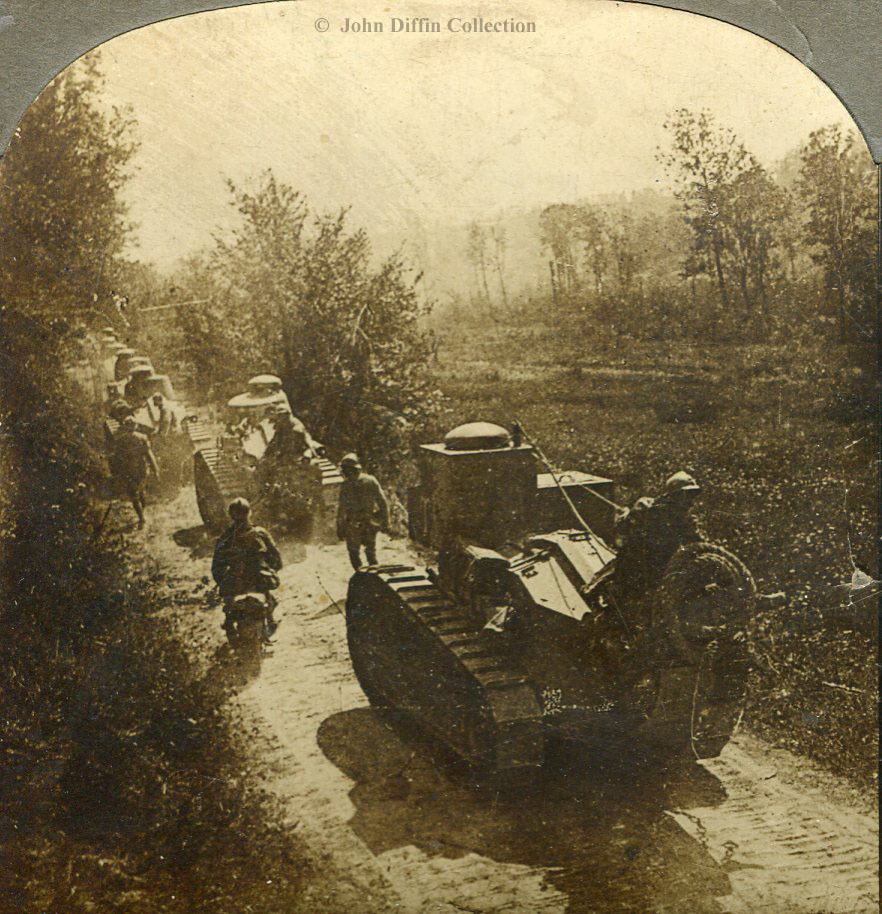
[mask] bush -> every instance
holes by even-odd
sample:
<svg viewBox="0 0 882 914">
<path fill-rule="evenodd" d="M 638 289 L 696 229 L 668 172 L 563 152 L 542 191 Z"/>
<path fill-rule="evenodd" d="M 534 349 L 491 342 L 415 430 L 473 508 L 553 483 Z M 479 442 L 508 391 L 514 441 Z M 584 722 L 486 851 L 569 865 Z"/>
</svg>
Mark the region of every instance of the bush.
<svg viewBox="0 0 882 914">
<path fill-rule="evenodd" d="M 238 914 L 244 910 L 305 910 L 304 886 L 315 873 L 303 847 L 285 832 L 266 797 L 248 788 L 248 759 L 219 708 L 223 697 L 211 680 L 202 677 L 156 615 L 170 591 L 132 565 L 138 551 L 131 543 L 94 536 L 100 513 L 89 492 L 104 478 L 98 452 L 82 431 L 90 426 L 56 366 L 64 358 L 66 327 L 43 327 L 6 306 L 0 315 L 2 403 L 0 457 L 9 481 L 0 495 L 4 600 L 0 613 L 0 719 L 4 721 L 0 758 L 0 910 L 66 912 L 106 911 Z"/>
<path fill-rule="evenodd" d="M 716 421 L 719 417 L 721 410 L 720 396 L 714 384 L 707 380 L 695 379 L 669 382 L 659 386 L 653 402 L 653 407 L 659 421 L 664 423 L 687 424 L 706 424 Z"/>
</svg>

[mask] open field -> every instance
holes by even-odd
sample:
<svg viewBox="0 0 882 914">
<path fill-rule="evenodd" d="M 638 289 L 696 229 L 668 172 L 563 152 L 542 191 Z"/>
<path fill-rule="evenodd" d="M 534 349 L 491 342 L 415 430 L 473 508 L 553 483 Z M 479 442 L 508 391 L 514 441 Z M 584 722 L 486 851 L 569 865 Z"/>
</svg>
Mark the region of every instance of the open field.
<svg viewBox="0 0 882 914">
<path fill-rule="evenodd" d="M 557 467 L 583 469 L 615 479 L 619 503 L 626 504 L 643 494 L 654 494 L 668 474 L 687 468 L 705 487 L 698 511 L 710 538 L 732 548 L 752 569 L 763 591 L 785 590 L 790 603 L 771 620 L 758 621 L 755 633 L 756 667 L 747 724 L 777 743 L 810 755 L 870 788 L 876 779 L 876 586 L 859 586 L 862 572 L 876 579 L 876 555 L 878 422 L 873 417 L 871 384 L 876 354 L 870 350 L 776 348 L 771 345 L 696 347 L 683 343 L 637 341 L 560 326 L 460 327 L 441 333 L 434 376 L 449 400 L 435 431 L 478 418 L 509 425 L 517 417 Z"/>
</svg>

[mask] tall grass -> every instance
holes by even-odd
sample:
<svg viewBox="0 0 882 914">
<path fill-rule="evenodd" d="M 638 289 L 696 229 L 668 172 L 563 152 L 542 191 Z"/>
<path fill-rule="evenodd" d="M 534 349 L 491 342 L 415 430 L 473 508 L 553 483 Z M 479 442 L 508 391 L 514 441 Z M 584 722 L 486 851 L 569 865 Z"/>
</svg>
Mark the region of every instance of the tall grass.
<svg viewBox="0 0 882 914">
<path fill-rule="evenodd" d="M 877 579 L 878 457 L 878 386 L 875 348 L 831 345 L 805 339 L 787 344 L 718 345 L 674 343 L 659 347 L 621 335 L 590 331 L 582 325 L 537 323 L 490 328 L 484 333 L 452 327 L 443 339 L 435 372 L 449 403 L 434 428 L 438 434 L 460 422 L 481 418 L 508 424 L 517 416 L 558 466 L 580 468 L 615 479 L 620 503 L 657 492 L 665 477 L 681 468 L 695 473 L 705 489 L 698 509 L 712 538 L 730 547 L 748 563 L 764 589 L 788 593 L 788 607 L 758 625 L 748 723 L 780 744 L 813 757 L 866 785 L 875 784 L 877 767 L 876 684 L 877 603 L 873 586 L 857 591 L 850 584 L 856 568 Z"/>
</svg>

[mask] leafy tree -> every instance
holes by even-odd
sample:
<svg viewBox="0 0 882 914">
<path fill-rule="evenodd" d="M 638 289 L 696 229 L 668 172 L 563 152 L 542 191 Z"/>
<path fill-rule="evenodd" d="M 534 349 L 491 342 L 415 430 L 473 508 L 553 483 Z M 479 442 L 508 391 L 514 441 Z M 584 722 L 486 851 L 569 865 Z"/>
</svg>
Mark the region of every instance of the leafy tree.
<svg viewBox="0 0 882 914">
<path fill-rule="evenodd" d="M 493 266 L 497 274 L 503 305 L 508 307 L 508 297 L 504 279 L 505 267 L 505 258 L 507 246 L 507 237 L 505 228 L 501 225 L 494 225 L 489 230 L 489 237 L 492 244 L 491 253 Z"/>
<path fill-rule="evenodd" d="M 113 301 L 112 292 L 131 224 L 127 220 L 127 207 L 120 194 L 127 179 L 136 144 L 132 138 L 132 119 L 124 110 L 107 113 L 95 102 L 103 80 L 94 58 L 85 58 L 81 65 L 55 79 L 28 109 L 13 137 L 0 169 L 0 299 L 28 308 L 33 313 L 83 317 L 97 308 L 106 314 Z"/>
<path fill-rule="evenodd" d="M 725 214 L 730 188 L 735 179 L 754 164 L 751 156 L 730 129 L 718 127 L 706 109 L 698 114 L 679 108 L 664 126 L 671 134 L 672 150 L 666 154 L 659 154 L 659 158 L 674 176 L 677 186 L 676 197 L 681 202 L 684 220 L 692 231 L 692 249 L 684 264 L 685 275 L 703 272 L 715 276 L 723 308 L 728 309 L 731 297 L 730 280 L 726 270 L 727 236 Z"/>
<path fill-rule="evenodd" d="M 854 133 L 843 134 L 839 126 L 833 125 L 812 132 L 801 152 L 801 170 L 795 187 L 807 211 L 803 238 L 811 246 L 813 258 L 823 271 L 826 288 L 835 295 L 840 339 L 844 340 L 851 335 L 870 337 L 874 323 L 874 299 L 875 201 L 873 164 L 865 149 L 860 148 Z"/>
<path fill-rule="evenodd" d="M 434 395 L 424 374 L 433 342 L 420 323 L 428 309 L 416 292 L 418 280 L 397 254 L 373 268 L 369 241 L 363 230 L 350 231 L 345 210 L 331 215 L 312 215 L 303 196 L 268 172 L 249 190 L 229 183 L 232 202 L 242 218 L 229 240 L 220 240 L 205 257 L 192 263 L 185 294 L 199 294 L 208 301 L 176 309 L 178 322 L 189 347 L 194 376 L 217 391 L 234 392 L 250 375 L 268 370 L 279 374 L 293 406 L 316 434 L 338 449 L 357 449 L 390 475 L 407 442 L 407 430 L 433 409 Z"/>
<path fill-rule="evenodd" d="M 545 207 L 540 215 L 540 245 L 549 251 L 552 288 L 555 297 L 559 294 L 565 298 L 578 291 L 579 281 L 576 264 L 576 257 L 573 247 L 576 240 L 576 229 L 578 214 L 578 208 L 569 204 L 555 204 Z"/>
<path fill-rule="evenodd" d="M 683 262 L 683 274 L 686 279 L 702 273 L 715 278 L 723 312 L 729 313 L 738 295 L 741 305 L 741 332 L 756 334 L 769 324 L 769 287 L 780 270 L 779 248 L 788 210 L 787 196 L 731 129 L 717 125 L 708 111 L 696 113 L 680 108 L 665 125 L 671 135 L 671 152 L 658 156 L 673 175 L 677 184 L 676 197 L 680 201 L 684 220 L 691 230 L 691 246 Z"/>
<path fill-rule="evenodd" d="M 780 268 L 780 260 L 777 254 L 781 227 L 786 218 L 789 206 L 787 196 L 758 163 L 754 162 L 751 166 L 736 177 L 724 194 L 726 206 L 723 216 L 730 240 L 729 253 L 742 298 L 743 312 L 749 329 L 757 330 L 761 329 L 754 321 L 754 307 L 758 298 L 762 310 L 763 322 L 768 328 L 769 284 Z"/>
<path fill-rule="evenodd" d="M 594 280 L 595 292 L 598 296 L 602 295 L 609 256 L 609 242 L 607 220 L 604 213 L 599 207 L 586 204 L 578 208 L 577 216 L 576 235 L 583 248 L 584 261 Z"/>
<path fill-rule="evenodd" d="M 641 266 L 640 247 L 644 226 L 638 228 L 637 221 L 627 212 L 620 212 L 617 217 L 611 217 L 608 223 L 608 233 L 610 246 L 613 253 L 617 281 L 620 293 L 625 296 L 630 295 Z"/>
<path fill-rule="evenodd" d="M 487 277 L 488 253 L 488 241 L 485 227 L 476 222 L 471 222 L 468 230 L 467 257 L 474 267 L 476 285 L 480 279 L 484 300 L 490 308 L 490 295 Z"/>
</svg>

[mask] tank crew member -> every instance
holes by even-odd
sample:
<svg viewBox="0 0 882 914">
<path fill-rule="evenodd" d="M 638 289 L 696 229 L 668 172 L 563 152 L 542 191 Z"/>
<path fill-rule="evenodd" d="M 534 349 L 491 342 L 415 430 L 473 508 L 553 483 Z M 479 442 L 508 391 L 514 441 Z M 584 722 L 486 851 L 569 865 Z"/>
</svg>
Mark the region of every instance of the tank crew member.
<svg viewBox="0 0 882 914">
<path fill-rule="evenodd" d="M 131 376 L 124 386 L 124 398 L 131 404 L 137 406 L 143 405 L 147 398 L 144 392 L 143 378 L 139 376 Z"/>
<path fill-rule="evenodd" d="M 306 430 L 301 421 L 293 416 L 285 407 L 280 405 L 273 412 L 270 417 L 275 431 L 274 435 L 267 448 L 265 456 L 283 461 L 303 459 L 307 455 L 308 443 Z"/>
<path fill-rule="evenodd" d="M 339 538 L 345 540 L 352 566 L 357 570 L 361 567 L 360 555 L 361 547 L 365 548 L 366 564 L 377 565 L 376 543 L 377 531 L 388 529 L 389 515 L 388 502 L 380 485 L 375 477 L 362 471 L 359 459 L 353 452 L 342 457 L 341 470 L 344 480 L 340 490 L 337 520 L 337 534 Z"/>
<path fill-rule="evenodd" d="M 129 403 L 125 400 L 117 395 L 110 403 L 108 410 L 110 417 L 120 423 L 128 416 L 132 415 L 133 411 Z"/>
<path fill-rule="evenodd" d="M 137 431 L 137 423 L 132 415 L 124 417 L 120 429 L 114 437 L 112 444 L 111 459 L 111 471 L 114 477 L 128 496 L 137 515 L 139 528 L 143 528 L 145 524 L 144 512 L 146 501 L 145 497 L 147 476 L 152 472 L 159 479 L 159 468 L 148 439 L 145 435 Z"/>
<path fill-rule="evenodd" d="M 694 502 L 701 490 L 693 477 L 683 470 L 671 476 L 665 483 L 662 494 L 656 498 L 641 497 L 632 508 L 621 513 L 617 519 L 617 531 L 620 546 L 617 557 L 617 577 L 624 585 L 637 591 L 643 591 L 657 584 L 673 554 L 681 545 L 703 541 L 706 537 L 700 525 L 692 513 Z"/>
<path fill-rule="evenodd" d="M 277 602 L 271 592 L 279 587 L 278 571 L 282 568 L 282 558 L 272 537 L 266 529 L 252 525 L 250 517 L 251 507 L 245 498 L 236 498 L 227 508 L 232 522 L 217 541 L 214 551 L 212 565 L 212 575 L 217 585 L 226 610 L 234 598 L 249 593 L 260 593 L 265 596 L 267 605 L 266 631 L 269 638 L 279 626 L 273 615 Z M 224 628 L 228 628 L 229 620 L 225 617 Z"/>
</svg>

